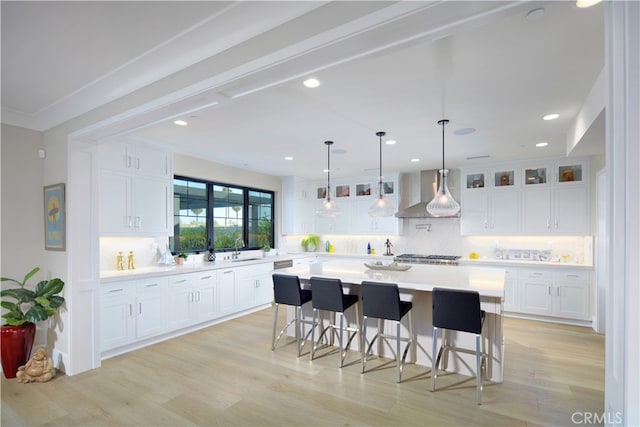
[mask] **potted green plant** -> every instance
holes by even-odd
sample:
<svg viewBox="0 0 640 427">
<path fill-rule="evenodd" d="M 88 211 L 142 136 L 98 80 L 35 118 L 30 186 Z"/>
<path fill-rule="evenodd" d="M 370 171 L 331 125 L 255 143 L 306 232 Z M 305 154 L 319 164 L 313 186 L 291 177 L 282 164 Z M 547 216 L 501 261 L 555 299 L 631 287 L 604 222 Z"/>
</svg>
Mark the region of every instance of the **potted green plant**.
<svg viewBox="0 0 640 427">
<path fill-rule="evenodd" d="M 264 243 L 262 247 L 263 255 L 265 258 L 269 254 L 272 248 L 271 249 L 270 243 L 266 242 L 268 243 Z"/>
<path fill-rule="evenodd" d="M 320 238 L 318 235 L 312 234 L 305 237 L 301 240 L 301 244 L 305 251 L 310 252 L 314 252 L 320 245 Z"/>
<path fill-rule="evenodd" d="M 179 265 L 183 265 L 185 260 L 187 260 L 188 256 L 186 253 L 182 252 L 180 252 L 177 256 L 176 258 L 177 262 Z"/>
<path fill-rule="evenodd" d="M 58 278 L 40 281 L 33 290 L 26 288 L 27 281 L 41 270 L 37 267 L 25 275 L 22 281 L 5 277 L 0 278 L 2 282 L 8 281 L 16 283 L 20 287 L 2 290 L 0 294 L 2 298 L 1 305 L 6 311 L 2 316 L 4 320 L 1 331 L 1 354 L 2 368 L 6 378 L 15 378 L 18 367 L 24 365 L 30 355 L 35 335 L 35 323 L 46 320 L 57 313 L 59 308 L 65 301 L 63 297 L 59 295 L 63 290 L 64 282 Z"/>
</svg>

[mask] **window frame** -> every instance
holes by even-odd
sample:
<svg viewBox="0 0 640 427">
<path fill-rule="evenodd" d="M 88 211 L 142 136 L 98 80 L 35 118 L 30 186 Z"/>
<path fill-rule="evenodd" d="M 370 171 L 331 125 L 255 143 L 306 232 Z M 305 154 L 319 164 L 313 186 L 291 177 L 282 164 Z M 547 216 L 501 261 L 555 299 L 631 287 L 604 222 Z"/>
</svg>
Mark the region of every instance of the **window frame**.
<svg viewBox="0 0 640 427">
<path fill-rule="evenodd" d="M 273 248 L 275 239 L 275 215 L 276 209 L 275 192 L 271 190 L 226 183 L 181 175 L 174 175 L 172 185 L 175 185 L 175 180 L 180 180 L 190 182 L 194 182 L 206 185 L 206 189 L 207 201 L 206 200 L 207 211 L 205 223 L 207 248 L 203 250 L 190 250 L 176 249 L 174 239 L 171 249 L 173 253 L 183 252 L 196 254 L 208 251 L 212 249 L 217 252 L 225 252 L 234 251 L 235 248 L 226 248 L 214 249 L 215 242 L 214 223 L 214 187 L 217 186 L 229 187 L 241 190 L 243 198 L 242 234 L 242 238 L 245 243 L 249 243 L 249 193 L 252 191 L 269 194 L 271 197 L 271 217 L 269 246 Z M 247 246 L 238 249 L 242 251 L 262 249 L 262 246 Z M 174 221 L 174 232 L 173 239 L 176 234 Z M 172 192 L 175 199 L 175 187 Z M 181 215 L 174 213 L 174 218 Z"/>
</svg>

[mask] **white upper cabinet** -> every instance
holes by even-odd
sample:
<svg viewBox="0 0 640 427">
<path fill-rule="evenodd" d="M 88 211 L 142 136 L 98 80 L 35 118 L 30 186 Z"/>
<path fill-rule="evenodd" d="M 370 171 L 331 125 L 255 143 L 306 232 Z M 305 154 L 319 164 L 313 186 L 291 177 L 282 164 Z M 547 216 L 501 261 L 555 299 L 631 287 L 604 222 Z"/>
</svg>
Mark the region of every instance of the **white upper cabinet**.
<svg viewBox="0 0 640 427">
<path fill-rule="evenodd" d="M 559 160 L 536 163 L 523 168 L 524 178 L 522 228 L 523 234 L 589 234 L 590 219 L 588 173 L 588 161 L 584 159 L 573 159 L 566 158 Z"/>
<path fill-rule="evenodd" d="M 462 234 L 514 234 L 518 232 L 519 226 L 520 194 L 516 168 L 510 167 L 497 167 L 478 170 L 463 171 L 461 209 L 461 228 Z"/>
<path fill-rule="evenodd" d="M 100 221 L 100 235 L 125 236 L 159 236 L 172 234 L 173 208 L 173 185 L 172 156 L 170 152 L 145 144 L 117 140 L 104 143 L 99 149 Z"/>
<path fill-rule="evenodd" d="M 563 158 L 524 162 L 517 164 L 500 164 L 488 165 L 481 169 L 463 170 L 461 210 L 461 233 L 467 235 L 500 235 L 521 234 L 528 235 L 551 234 L 589 234 L 589 206 L 588 159 L 575 159 Z"/>
<path fill-rule="evenodd" d="M 290 176 L 282 178 L 282 234 L 308 234 L 313 232 L 313 216 L 314 212 L 313 208 L 312 185 L 309 181 L 297 177 Z"/>
<path fill-rule="evenodd" d="M 311 233 L 324 234 L 399 234 L 399 219 L 394 216 L 381 218 L 373 218 L 368 215 L 369 208 L 379 193 L 379 182 L 377 176 L 368 176 L 344 178 L 331 181 L 331 196 L 339 208 L 341 212 L 336 218 L 321 218 L 316 213 L 326 196 L 327 186 L 326 181 L 318 181 L 312 182 L 296 177 L 289 177 L 282 178 L 282 234 L 307 234 Z M 398 211 L 399 201 L 399 174 L 387 174 L 383 180 L 382 190 L 394 208 L 394 213 Z"/>
</svg>

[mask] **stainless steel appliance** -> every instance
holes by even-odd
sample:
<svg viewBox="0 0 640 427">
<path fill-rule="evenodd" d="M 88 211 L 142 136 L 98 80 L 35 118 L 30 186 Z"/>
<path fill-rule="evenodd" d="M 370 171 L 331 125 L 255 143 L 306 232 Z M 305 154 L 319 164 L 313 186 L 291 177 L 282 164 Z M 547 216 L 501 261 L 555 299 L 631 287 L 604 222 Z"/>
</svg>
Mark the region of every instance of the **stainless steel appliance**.
<svg viewBox="0 0 640 427">
<path fill-rule="evenodd" d="M 293 261 L 292 259 L 288 259 L 286 260 L 282 260 L 274 261 L 274 270 L 289 268 L 293 266 Z"/>
<path fill-rule="evenodd" d="M 450 255 L 433 255 L 411 254 L 401 254 L 394 257 L 394 261 L 403 263 L 422 264 L 449 265 L 458 265 L 460 256 Z"/>
</svg>

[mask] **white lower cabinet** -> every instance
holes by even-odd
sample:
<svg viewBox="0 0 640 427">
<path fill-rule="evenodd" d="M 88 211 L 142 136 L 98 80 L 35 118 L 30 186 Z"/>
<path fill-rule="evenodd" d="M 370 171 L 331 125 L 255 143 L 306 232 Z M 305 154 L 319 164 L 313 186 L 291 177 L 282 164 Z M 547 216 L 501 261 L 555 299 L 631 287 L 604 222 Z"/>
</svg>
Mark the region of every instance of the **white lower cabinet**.
<svg viewBox="0 0 640 427">
<path fill-rule="evenodd" d="M 592 282 L 590 272 L 585 270 L 567 270 L 556 271 L 544 269 L 535 269 L 521 268 L 519 272 L 519 279 L 515 281 L 507 279 L 505 283 L 505 299 L 504 310 L 508 312 L 546 316 L 563 319 L 589 321 L 591 317 L 591 294 Z"/>
<path fill-rule="evenodd" d="M 505 292 L 504 301 L 504 310 L 509 311 L 516 311 L 520 309 L 520 291 L 518 279 L 519 277 L 519 270 L 516 268 L 506 268 L 505 273 L 504 294 Z"/>
<path fill-rule="evenodd" d="M 104 286 L 101 292 L 101 350 L 104 351 L 128 344 L 133 341 L 161 334 L 166 330 L 164 311 L 167 282 L 166 276 L 152 279 L 132 280 L 117 282 Z"/>
<path fill-rule="evenodd" d="M 236 269 L 236 279 L 237 283 L 236 290 L 236 301 L 238 309 L 244 309 L 267 304 L 273 300 L 272 269 L 271 265 L 267 264 L 256 265 L 243 267 Z"/>
<path fill-rule="evenodd" d="M 166 310 L 167 324 L 169 330 L 174 330 L 190 326 L 194 324 L 213 319 L 217 315 L 216 304 L 216 296 L 218 281 L 216 271 L 206 271 L 202 272 L 177 275 L 169 277 L 167 305 Z"/>
<path fill-rule="evenodd" d="M 236 288 L 235 269 L 230 268 L 219 271 L 219 277 L 220 281 L 219 288 L 219 308 L 220 314 L 225 315 L 233 312 L 236 307 Z"/>
</svg>

